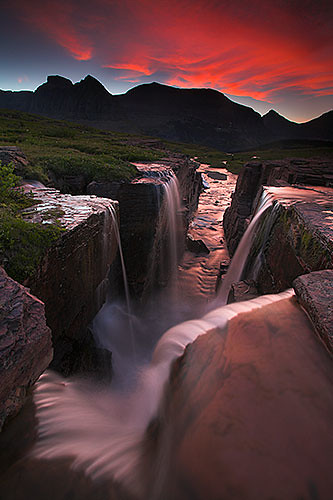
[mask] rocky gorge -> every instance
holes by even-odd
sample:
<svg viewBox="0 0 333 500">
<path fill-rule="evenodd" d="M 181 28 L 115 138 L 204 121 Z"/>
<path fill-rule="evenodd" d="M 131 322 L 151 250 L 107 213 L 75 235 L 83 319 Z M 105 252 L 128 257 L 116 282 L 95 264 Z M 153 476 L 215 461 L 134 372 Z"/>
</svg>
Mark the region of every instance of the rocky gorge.
<svg viewBox="0 0 333 500">
<path fill-rule="evenodd" d="M 25 283 L 39 299 L 34 299 L 24 288 L 3 275 L 3 289 L 33 302 L 33 314 L 27 306 L 25 316 L 37 339 L 42 337 L 34 366 L 28 374 L 24 344 L 22 348 L 22 361 L 14 363 L 16 371 L 25 366 L 24 382 L 14 376 L 14 367 L 5 364 L 8 388 L 4 398 L 5 416 L 16 413 L 27 390 L 44 370 L 51 359 L 50 326 L 55 353 L 52 367 L 64 374 L 92 371 L 100 364 L 99 354 L 109 349 L 100 343 L 97 350 L 87 327 L 105 300 L 107 276 L 110 302 L 125 293 L 117 250 L 119 245 L 115 227 L 118 221 L 130 295 L 142 305 L 155 298 L 156 289 L 167 288 L 161 302 L 171 299 L 166 284 L 172 280 L 171 257 L 162 252 L 170 222 L 163 226 L 163 202 L 168 196 L 164 186 L 177 179 L 181 207 L 174 200 L 176 236 L 185 246 L 176 248 L 175 255 L 179 264 L 178 279 L 184 286 L 176 297 L 178 314 L 190 283 L 189 304 L 186 313 L 164 323 L 162 309 L 156 311 L 161 332 L 171 326 L 153 351 L 151 363 L 140 366 L 137 377 L 137 389 L 124 406 L 112 393 L 96 391 L 53 373 L 40 378 L 35 395 L 38 420 L 43 423 L 43 432 L 33 459 L 6 466 L 2 484 L 7 485 L 22 475 L 22 467 L 35 476 L 35 483 L 29 486 L 31 495 L 38 495 L 38 467 L 49 460 L 48 477 L 55 477 L 52 468 L 60 460 L 60 470 L 70 470 L 63 457 L 74 457 L 76 466 L 105 481 L 98 492 L 90 482 L 85 493 L 76 481 L 78 473 L 67 473 L 68 488 L 66 492 L 51 492 L 55 500 L 66 494 L 87 498 L 97 492 L 103 498 L 185 499 L 190 498 L 270 498 L 274 492 L 277 498 L 328 498 L 332 487 L 328 464 L 332 446 L 328 428 L 333 408 L 329 389 L 332 379 L 330 355 L 318 340 L 319 336 L 331 352 L 333 327 L 332 296 L 333 250 L 332 221 L 333 201 L 331 164 L 321 161 L 254 163 L 245 165 L 223 219 L 225 237 L 221 229 L 222 216 L 237 179 L 222 168 L 212 168 L 181 157 L 174 157 L 152 164 L 136 164 L 139 174 L 132 182 L 91 183 L 87 188 L 88 194 L 75 196 L 62 194 L 53 189 L 25 184 L 42 203 L 26 213 L 26 217 L 62 224 L 65 230 L 58 242 L 51 248 L 34 278 Z M 242 237 L 251 226 L 263 193 L 274 198 L 252 231 L 241 272 L 225 277 L 229 263 L 224 238 L 235 257 Z M 234 285 L 228 301 L 243 301 L 224 306 L 213 295 L 229 279 Z M 13 494 L 6 493 L 5 500 L 23 498 L 26 478 Z M 149 272 L 155 258 L 168 260 L 166 268 L 153 267 L 153 283 Z M 11 394 L 22 387 L 22 400 L 13 407 Z M 11 311 L 3 309 L 10 320 L 1 318 L 1 326 L 12 327 Z M 128 320 L 140 322 L 125 310 L 126 330 L 130 330 Z M 296 290 L 267 297 L 262 294 L 280 292 L 292 287 Z M 1 351 L 7 358 L 11 344 L 5 343 Z M 154 325 L 144 316 L 149 334 Z M 42 319 L 35 327 L 36 310 Z M 79 419 L 73 408 L 89 419 Z M 40 298 L 45 304 L 45 321 Z M 313 326 L 300 305 L 307 311 Z"/>
</svg>

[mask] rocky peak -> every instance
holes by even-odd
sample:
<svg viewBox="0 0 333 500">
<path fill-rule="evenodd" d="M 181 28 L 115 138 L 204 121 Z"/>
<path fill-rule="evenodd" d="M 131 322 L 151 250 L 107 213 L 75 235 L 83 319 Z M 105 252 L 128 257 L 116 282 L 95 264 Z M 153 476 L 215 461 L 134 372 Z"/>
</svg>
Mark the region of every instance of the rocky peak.
<svg viewBox="0 0 333 500">
<path fill-rule="evenodd" d="M 43 85 L 48 85 L 49 87 L 63 89 L 71 88 L 74 84 L 68 79 L 58 75 L 51 75 L 47 77 L 47 82 Z"/>
<path fill-rule="evenodd" d="M 75 84 L 74 83 L 74 88 L 76 91 L 80 90 L 80 92 L 91 94 L 90 93 L 101 96 L 106 97 L 104 96 L 110 97 L 111 94 L 107 91 L 107 90 L 97 79 L 90 75 L 87 75 L 86 77 L 79 82 Z"/>
</svg>

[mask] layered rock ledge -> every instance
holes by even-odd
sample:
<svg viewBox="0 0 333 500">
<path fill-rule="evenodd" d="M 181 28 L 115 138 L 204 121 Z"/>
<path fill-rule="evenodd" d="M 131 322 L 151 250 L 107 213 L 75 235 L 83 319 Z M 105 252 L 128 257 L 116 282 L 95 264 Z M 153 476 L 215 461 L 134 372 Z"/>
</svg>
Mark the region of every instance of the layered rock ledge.
<svg viewBox="0 0 333 500">
<path fill-rule="evenodd" d="M 44 305 L 41 301 L 29 293 L 27 289 L 10 278 L 2 268 L 0 268 L 0 397 L 0 431 L 7 418 L 15 415 L 24 404 L 27 392 L 49 364 L 53 354 L 50 330 L 46 324 Z"/>
<path fill-rule="evenodd" d="M 272 208 L 267 210 L 262 219 L 254 238 L 243 273 L 242 279 L 254 279 L 260 293 L 274 293 L 282 291 L 291 286 L 295 278 L 301 275 L 315 271 L 333 268 L 333 192 L 332 188 L 308 189 L 283 187 L 279 188 L 265 188 L 266 192 L 270 193 L 275 197 L 276 201 Z"/>
<path fill-rule="evenodd" d="M 333 167 L 332 162 L 320 159 L 312 159 L 290 159 L 275 161 L 258 162 L 258 161 L 247 163 L 243 168 L 238 178 L 236 188 L 232 198 L 231 206 L 226 211 L 223 220 L 224 229 L 230 255 L 233 255 L 249 223 L 249 219 L 253 213 L 257 201 L 258 193 L 260 193 L 263 186 L 277 186 L 296 185 L 320 186 L 333 187 Z"/>
<path fill-rule="evenodd" d="M 65 374 L 82 369 L 90 368 L 94 363 L 93 356 L 94 344 L 87 326 L 94 317 L 103 303 L 106 291 L 106 280 L 110 266 L 116 256 L 118 246 L 115 234 L 115 224 L 118 218 L 118 203 L 109 199 L 98 198 L 94 196 L 77 196 L 65 195 L 54 189 L 26 185 L 24 190 L 29 191 L 41 202 L 25 212 L 25 218 L 34 222 L 58 224 L 65 230 L 57 242 L 50 248 L 35 275 L 26 283 L 34 294 L 44 302 L 47 322 L 51 329 L 55 352 L 52 366 Z"/>
<path fill-rule="evenodd" d="M 119 201 L 120 223 L 120 231 L 129 287 L 132 296 L 141 298 L 145 289 L 151 260 L 164 192 L 163 187 L 168 181 L 171 175 L 176 175 L 178 180 L 183 212 L 177 215 L 184 221 L 184 232 L 179 238 L 185 240 L 186 227 L 197 207 L 200 192 L 202 187 L 201 176 L 197 171 L 198 163 L 181 156 L 176 156 L 162 160 L 157 163 L 136 163 L 135 165 L 141 175 L 131 182 L 92 182 L 87 189 L 88 193 L 117 200 Z"/>
</svg>

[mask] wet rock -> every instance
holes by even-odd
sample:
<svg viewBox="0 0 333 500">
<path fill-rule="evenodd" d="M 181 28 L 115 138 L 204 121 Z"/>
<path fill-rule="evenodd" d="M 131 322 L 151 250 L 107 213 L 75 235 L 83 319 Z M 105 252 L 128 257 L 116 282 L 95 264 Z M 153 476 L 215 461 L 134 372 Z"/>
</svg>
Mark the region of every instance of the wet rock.
<svg viewBox="0 0 333 500">
<path fill-rule="evenodd" d="M 219 269 L 216 281 L 215 290 L 216 294 L 217 293 L 222 283 L 223 276 L 226 274 L 230 265 L 230 261 L 229 259 L 221 262 L 220 263 Z"/>
<path fill-rule="evenodd" d="M 214 329 L 199 338 L 186 348 L 184 355 L 175 362 L 166 391 L 165 404 L 155 424 L 154 445 L 150 480 L 151 490 L 147 498 L 181 500 L 214 500 L 223 499 L 252 500 L 274 498 L 299 498 L 311 495 L 309 491 L 315 491 L 317 498 L 330 499 L 333 485 L 331 470 L 333 404 L 331 394 L 333 380 L 330 356 L 313 334 L 308 318 L 292 299 L 261 307 L 250 313 L 244 313 L 231 320 L 225 331 Z"/>
<path fill-rule="evenodd" d="M 237 247 L 240 240 L 246 229 L 248 224 L 248 220 L 254 209 L 253 205 L 259 189 L 262 175 L 262 164 L 260 163 L 253 162 L 244 166 L 238 177 L 235 191 L 232 197 L 232 201 L 230 207 L 227 208 L 224 214 L 223 221 L 224 230 L 230 255 L 233 255 Z"/>
<path fill-rule="evenodd" d="M 325 343 L 333 355 L 333 270 L 322 270 L 298 277 L 293 283 L 294 288 L 299 302 L 308 313 L 318 333 Z"/>
<path fill-rule="evenodd" d="M 328 193 L 326 200 L 325 194 L 320 203 L 314 202 L 297 202 L 291 203 L 281 200 L 274 214 L 268 210 L 261 222 L 254 239 L 243 274 L 245 279 L 252 276 L 255 268 L 258 267 L 255 278 L 260 293 L 276 293 L 292 286 L 293 280 L 299 276 L 310 272 L 333 268 L 333 229 L 330 215 L 332 204 L 332 199 Z M 274 220 L 270 219 L 271 213 Z"/>
<path fill-rule="evenodd" d="M 333 166 L 331 161 L 318 158 L 302 159 L 291 159 L 277 161 L 255 162 L 251 162 L 246 164 L 239 175 L 235 191 L 230 207 L 226 210 L 223 221 L 229 252 L 233 255 L 243 234 L 247 228 L 248 220 L 253 213 L 255 208 L 258 196 L 260 194 L 262 186 L 268 186 L 291 185 L 296 184 L 314 186 L 333 186 Z"/>
<path fill-rule="evenodd" d="M 53 354 L 50 330 L 46 324 L 44 305 L 41 301 L 29 293 L 27 289 L 7 276 L 6 272 L 0 266 L 0 378 L 1 382 L 0 389 L 0 430 L 6 419 L 16 414 L 24 404 L 28 389 L 37 379 L 50 363 Z"/>
<path fill-rule="evenodd" d="M 209 248 L 206 245 L 203 240 L 199 239 L 197 240 L 193 239 L 190 235 L 188 235 L 186 241 L 186 246 L 189 251 L 194 253 L 198 253 L 209 254 L 210 252 Z"/>
<path fill-rule="evenodd" d="M 26 283 L 34 294 L 44 301 L 47 322 L 51 329 L 55 352 L 52 367 L 66 375 L 74 371 L 90 370 L 97 359 L 91 335 L 87 330 L 87 326 L 95 316 L 105 300 L 106 288 L 105 283 L 111 264 L 115 259 L 118 247 L 115 231 L 115 223 L 112 213 L 118 219 L 118 202 L 93 196 L 75 196 L 60 194 L 56 189 L 40 188 L 32 188 L 32 194 L 42 202 L 25 212 L 25 218 L 33 222 L 46 223 L 57 223 L 65 229 L 58 241 L 51 247 L 37 271 Z M 91 360 L 87 359 L 90 352 Z"/>
<path fill-rule="evenodd" d="M 254 280 L 245 280 L 237 283 L 233 283 L 231 286 L 228 298 L 227 303 L 239 302 L 243 301 L 250 300 L 259 296 L 259 293 L 257 289 L 256 284 Z"/>
<path fill-rule="evenodd" d="M 197 207 L 200 193 L 202 188 L 201 175 L 196 172 L 198 165 L 195 161 L 189 160 L 181 155 L 175 155 L 155 163 L 135 163 L 139 176 L 131 182 L 94 182 L 88 185 L 88 193 L 118 200 L 120 209 L 120 228 L 124 257 L 126 264 L 128 282 L 131 295 L 138 298 L 142 297 L 146 287 L 148 277 L 164 191 L 163 187 L 172 172 L 177 175 L 183 208 L 183 212 L 179 215 L 183 223 L 183 228 L 177 238 L 180 243 L 184 245 L 187 226 Z M 168 277 L 155 283 L 159 286 L 167 281 Z"/>
</svg>

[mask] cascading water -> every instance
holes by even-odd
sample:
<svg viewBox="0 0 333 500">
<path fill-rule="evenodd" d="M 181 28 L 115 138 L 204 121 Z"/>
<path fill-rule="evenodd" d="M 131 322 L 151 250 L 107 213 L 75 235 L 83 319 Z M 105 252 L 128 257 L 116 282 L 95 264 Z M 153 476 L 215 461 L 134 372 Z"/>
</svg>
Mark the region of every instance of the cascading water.
<svg viewBox="0 0 333 500">
<path fill-rule="evenodd" d="M 40 377 L 35 394 L 35 401 L 37 408 L 39 439 L 32 455 L 41 459 L 57 459 L 68 456 L 72 461 L 73 468 L 81 468 L 93 478 L 111 479 L 124 485 L 135 498 L 152 500 L 165 498 L 158 482 L 164 467 L 162 454 L 156 462 L 155 456 L 147 451 L 149 436 L 147 432 L 149 425 L 156 417 L 161 415 L 164 390 L 167 383 L 172 363 L 183 354 L 185 347 L 199 337 L 217 329 L 225 336 L 229 321 L 240 314 L 260 309 L 275 303 L 293 300 L 293 292 L 289 291 L 276 295 L 264 296 L 247 302 L 225 305 L 229 289 L 231 283 L 240 279 L 249 249 L 261 215 L 272 205 L 273 199 L 270 195 L 262 198 L 260 205 L 243 238 L 235 255 L 219 295 L 214 304 L 215 308 L 200 318 L 178 324 L 167 331 L 159 340 L 148 363 L 149 355 L 141 355 L 141 360 L 146 362 L 134 368 L 131 360 L 121 367 L 122 371 L 130 371 L 135 382 L 134 386 L 124 385 L 121 391 L 103 387 L 98 388 L 84 381 L 66 380 L 50 372 Z M 94 332 L 100 328 L 105 346 L 113 352 L 113 361 L 117 364 L 116 349 L 105 341 L 105 332 L 111 326 L 104 323 L 104 318 L 113 316 L 108 313 L 96 318 Z M 147 333 L 153 338 L 152 326 L 148 323 L 143 329 L 140 320 L 136 319 L 136 334 L 145 331 L 137 345 L 144 344 Z M 121 323 L 118 333 L 124 344 L 126 353 L 128 342 L 125 333 L 126 328 Z M 154 466 L 157 473 L 150 486 L 147 471 Z M 165 192 L 165 201 L 173 197 L 173 188 L 170 183 L 170 190 Z M 174 201 L 170 204 L 175 208 L 175 214 L 181 209 L 179 203 Z M 173 216 L 168 224 L 168 228 L 175 228 L 175 220 Z M 177 250 L 171 250 L 169 258 L 171 262 L 177 254 Z M 235 345 L 229 346 L 229 350 L 236 349 Z M 291 321 L 292 328 L 295 328 L 295 322 Z M 160 483 L 165 484 L 167 477 Z M 112 306 L 106 303 L 105 308 Z M 233 400 L 238 395 L 233 394 Z"/>
<path fill-rule="evenodd" d="M 160 286 L 168 285 L 169 290 L 172 290 L 175 296 L 177 289 L 176 277 L 179 259 L 181 254 L 184 229 L 178 180 L 172 171 L 159 176 L 160 183 L 156 185 L 156 195 L 158 200 L 159 210 L 159 216 L 151 258 L 145 286 L 144 296 L 150 295 L 156 284 Z"/>
<path fill-rule="evenodd" d="M 232 283 L 238 282 L 241 278 L 244 267 L 259 223 L 263 213 L 270 207 L 272 206 L 274 199 L 273 195 L 263 191 L 262 195 L 255 213 L 238 246 L 227 273 L 224 278 L 216 300 L 212 302 L 215 307 L 218 303 L 223 305 L 227 303 L 228 296 Z"/>
</svg>

